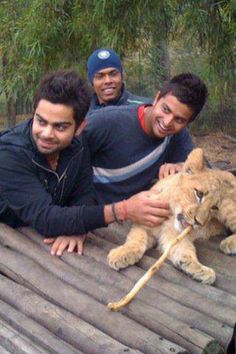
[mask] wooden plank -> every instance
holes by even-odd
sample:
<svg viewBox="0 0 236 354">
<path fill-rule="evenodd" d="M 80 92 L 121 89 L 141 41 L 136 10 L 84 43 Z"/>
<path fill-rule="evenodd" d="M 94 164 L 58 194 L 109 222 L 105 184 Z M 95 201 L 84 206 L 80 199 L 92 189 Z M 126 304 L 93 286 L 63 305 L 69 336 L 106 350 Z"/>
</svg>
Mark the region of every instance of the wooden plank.
<svg viewBox="0 0 236 354">
<path fill-rule="evenodd" d="M 0 353 L 3 354 L 11 354 L 11 352 L 10 352 L 6 349 L 0 344 Z"/>
<path fill-rule="evenodd" d="M 235 297 L 229 293 L 226 292 L 216 287 L 211 286 L 202 284 L 192 280 L 186 275 L 180 271 L 174 268 L 172 264 L 165 262 L 158 272 L 158 276 L 159 276 L 170 282 L 180 286 L 184 288 L 188 288 L 192 291 L 204 296 L 207 299 L 211 299 L 223 305 L 233 307 L 231 308 L 235 309 Z M 97 242 L 97 245 L 108 251 L 115 245 L 110 242 L 111 238 L 118 242 L 120 236 L 120 226 L 119 229 L 117 227 L 115 235 L 110 233 L 114 230 L 112 228 L 102 229 L 97 230 L 94 232 L 95 236 L 101 236 L 93 239 L 94 242 Z M 144 256 L 137 265 L 146 270 L 154 263 L 154 259 L 148 256 Z M 157 252 L 156 250 L 151 252 Z"/>
<path fill-rule="evenodd" d="M 82 353 L 63 341 L 51 332 L 41 325 L 5 302 L 0 299 L 0 317 L 5 320 L 9 324 L 16 330 L 25 335 L 34 343 L 39 344 L 47 353 L 54 354 L 77 354 Z"/>
<path fill-rule="evenodd" d="M 142 352 L 133 350 L 120 344 L 81 319 L 62 308 L 51 303 L 29 289 L 27 289 L 23 286 L 16 283 L 6 277 L 0 275 L 0 298 L 26 315 L 36 321 L 59 337 L 71 343 L 76 349 L 77 347 L 76 353 L 81 353 L 80 348 L 84 353 L 105 354 L 122 353 L 137 354 Z"/>
<path fill-rule="evenodd" d="M 196 303 L 196 305 L 204 299 L 205 299 L 204 305 L 206 305 L 204 312 L 208 313 L 216 301 L 219 307 L 217 312 L 217 307 L 214 307 L 214 314 L 221 313 L 221 305 L 228 307 L 230 307 L 235 310 L 236 299 L 235 295 L 233 295 L 212 286 L 202 284 L 192 280 L 189 277 L 173 267 L 170 263 L 165 263 L 160 269 L 158 273 L 149 284 L 150 287 L 152 283 L 158 276 L 159 282 L 163 282 L 163 280 L 168 281 L 168 286 L 172 287 L 172 290 L 169 295 L 172 297 L 172 292 L 175 288 L 175 284 L 180 290 L 180 298 L 177 300 L 181 302 L 181 298 L 185 300 L 193 297 L 193 301 L 191 307 Z M 148 256 L 144 256 L 142 260 L 137 264 L 137 268 L 133 267 L 129 267 L 123 271 L 128 277 L 131 272 L 133 268 L 136 269 L 140 267 L 146 270 L 154 263 L 155 259 Z M 96 234 L 94 235 L 90 234 L 89 238 L 93 244 L 99 247 L 108 251 L 115 245 L 105 239 L 98 238 Z M 160 291 L 162 291 L 162 286 L 159 286 Z M 106 257 L 104 257 L 104 262 L 106 262 Z M 214 302 L 210 302 L 211 299 Z M 200 295 L 200 297 L 196 295 Z M 199 308 L 196 309 L 200 310 Z"/>
<path fill-rule="evenodd" d="M 193 328 L 196 328 L 208 334 L 221 342 L 226 343 L 231 335 L 233 329 L 226 325 L 222 326 L 222 320 L 218 321 L 210 317 L 210 318 L 200 312 L 189 307 L 184 306 L 160 293 L 153 289 L 151 289 L 147 286 L 138 294 L 137 298 L 169 315 L 187 324 Z M 60 258 L 81 272 L 85 272 L 89 278 L 92 275 L 94 279 L 99 279 L 100 283 L 104 283 L 109 285 L 105 290 L 108 294 L 111 292 L 110 287 L 114 287 L 118 288 L 126 293 L 132 288 L 134 282 L 119 272 L 115 272 L 106 265 L 101 262 L 106 259 L 104 251 L 94 249 L 93 247 L 92 253 L 94 256 L 94 252 L 98 251 L 98 258 L 99 262 L 88 256 L 79 257 L 75 254 L 65 254 Z M 44 245 L 36 233 L 28 228 L 26 228 L 22 231 L 43 248 L 48 250 L 48 246 Z M 89 249 L 92 245 L 87 242 L 85 249 L 85 254 L 87 254 Z M 179 289 L 179 296 L 183 299 L 182 289 Z M 72 286 L 77 284 L 70 282 Z M 81 284 L 80 279 L 78 282 L 76 283 Z M 224 317 L 223 321 L 228 319 Z M 190 298 L 193 300 L 191 295 Z M 110 299 L 110 301 L 115 299 Z"/>
<path fill-rule="evenodd" d="M 220 250 L 215 250 L 210 247 L 206 244 L 202 243 L 197 245 L 198 254 L 199 256 L 199 260 L 208 266 L 210 266 L 224 276 L 226 280 L 229 279 L 230 281 L 234 281 L 234 282 L 236 286 L 236 257 L 234 256 L 228 256 L 220 252 Z"/>
<path fill-rule="evenodd" d="M 0 341 L 2 346 L 11 353 L 24 354 L 49 354 L 45 350 L 34 344 L 24 335 L 23 335 L 19 332 L 6 323 L 4 320 L 0 319 Z"/>
<path fill-rule="evenodd" d="M 162 335 L 170 336 L 175 340 L 183 341 L 183 338 L 187 338 L 192 343 L 190 349 L 194 350 L 194 342 L 197 347 L 202 345 L 203 349 L 211 340 L 206 335 L 202 335 L 197 330 L 196 334 L 190 327 L 178 322 L 166 315 L 161 311 L 155 311 L 147 305 L 135 303 L 128 308 L 127 313 L 132 318 L 144 325 L 155 331 L 161 331 Z M 8 247 L 14 247 L 13 244 L 17 245 L 17 240 L 20 244 L 21 253 L 27 254 L 27 252 L 32 259 L 37 259 L 42 266 L 47 264 L 47 269 L 55 273 L 55 274 L 69 283 L 77 287 L 91 296 L 95 296 L 96 299 L 106 304 L 108 301 L 108 292 L 109 288 L 96 283 L 92 281 L 80 273 L 76 273 L 73 282 L 73 271 L 60 261 L 58 258 L 53 258 L 47 253 L 41 254 L 38 258 L 39 251 L 32 252 L 32 245 L 26 243 L 27 239 L 22 242 L 23 235 L 18 235 L 16 232 L 13 239 L 6 238 L 4 242 Z M 112 290 L 113 296 L 117 295 L 119 297 L 125 295 L 114 288 Z M 190 344 L 184 342 L 185 346 L 190 346 Z M 1 237 L 4 234 L 1 230 Z"/>
<path fill-rule="evenodd" d="M 93 324 L 97 328 L 128 346 L 138 349 L 145 352 L 156 353 L 157 349 L 164 353 L 170 353 L 175 348 L 176 352 L 184 352 L 183 348 L 168 341 L 162 338 L 146 328 L 128 318 L 124 318 L 121 313 L 109 313 L 106 307 L 88 296 L 78 291 L 68 284 L 65 285 L 62 281 L 51 274 L 31 260 L 4 247 L 0 247 L 0 271 L 20 283 L 32 289 L 45 297 L 50 301 L 60 305 L 78 316 L 81 316 L 85 321 Z M 205 342 L 210 343 L 209 337 L 202 333 L 202 340 L 205 336 Z M 149 321 L 153 325 L 158 323 L 154 318 Z M 55 261 L 59 261 L 59 259 L 54 258 Z M 200 352 L 200 346 L 199 349 L 196 353 Z"/>
<path fill-rule="evenodd" d="M 219 250 L 213 249 L 212 245 L 210 246 L 203 242 L 196 245 L 198 257 L 203 264 L 212 268 L 216 271 L 217 276 L 216 281 L 214 285 L 217 289 L 223 290 L 231 294 L 236 295 L 236 271 L 235 273 L 236 265 L 236 257 L 227 256 L 219 252 Z M 147 254 L 155 259 L 159 257 L 160 253 L 156 250 L 150 250 Z M 230 304 L 232 304 L 233 308 L 236 308 L 236 302 L 234 301 Z M 226 303 L 226 298 L 221 296 L 222 300 Z M 228 305 L 228 299 L 227 302 Z"/>
</svg>

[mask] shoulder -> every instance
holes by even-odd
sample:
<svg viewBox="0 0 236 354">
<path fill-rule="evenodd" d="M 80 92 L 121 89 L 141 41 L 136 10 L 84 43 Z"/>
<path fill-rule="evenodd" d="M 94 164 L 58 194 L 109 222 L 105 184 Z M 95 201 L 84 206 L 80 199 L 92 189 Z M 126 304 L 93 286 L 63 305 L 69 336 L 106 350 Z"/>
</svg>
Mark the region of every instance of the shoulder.
<svg viewBox="0 0 236 354">
<path fill-rule="evenodd" d="M 21 148 L 32 149 L 31 132 L 32 119 L 27 121 L 22 123 L 18 125 L 11 129 L 1 132 L 0 137 L 0 148 L 7 147 L 10 149 L 19 149 Z"/>
<path fill-rule="evenodd" d="M 153 100 L 152 98 L 140 96 L 134 94 L 129 92 L 129 91 L 126 90 L 127 98 L 127 104 L 133 105 L 132 104 L 136 105 L 145 104 L 152 104 Z"/>
<path fill-rule="evenodd" d="M 123 119 L 127 117 L 128 116 L 135 116 L 137 113 L 137 109 L 138 108 L 127 105 L 123 105 L 125 106 L 110 106 L 93 111 L 89 112 L 87 116 L 86 115 L 86 120 L 88 124 L 103 124 L 105 120 L 107 123 L 119 119 Z"/>
<path fill-rule="evenodd" d="M 186 128 L 183 129 L 179 132 L 178 133 L 173 135 L 171 140 L 173 141 L 171 142 L 177 142 L 182 141 L 186 142 L 187 141 L 192 141 L 192 140 L 189 130 Z"/>
</svg>

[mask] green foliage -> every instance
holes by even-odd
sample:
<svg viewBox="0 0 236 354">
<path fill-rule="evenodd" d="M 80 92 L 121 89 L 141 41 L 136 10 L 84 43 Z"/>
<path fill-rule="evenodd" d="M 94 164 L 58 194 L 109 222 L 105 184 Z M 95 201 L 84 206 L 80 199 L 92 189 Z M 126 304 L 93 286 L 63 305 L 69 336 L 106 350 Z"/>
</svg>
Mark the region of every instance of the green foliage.
<svg viewBox="0 0 236 354">
<path fill-rule="evenodd" d="M 207 114 L 210 118 L 206 119 L 209 125 L 219 124 L 222 129 L 226 123 L 229 112 L 235 116 L 235 83 L 236 5 L 235 0 L 152 0 L 36 0 L 1 0 L 0 5 L 0 57 L 2 62 L 0 88 L 5 95 L 7 99 L 23 97 L 31 100 L 37 84 L 44 73 L 60 68 L 74 68 L 86 75 L 86 60 L 94 49 L 104 46 L 112 47 L 119 52 L 126 66 L 127 80 L 129 87 L 141 94 L 153 96 L 164 80 L 180 71 L 192 71 L 200 75 L 206 82 L 209 88 L 210 96 Z"/>
</svg>

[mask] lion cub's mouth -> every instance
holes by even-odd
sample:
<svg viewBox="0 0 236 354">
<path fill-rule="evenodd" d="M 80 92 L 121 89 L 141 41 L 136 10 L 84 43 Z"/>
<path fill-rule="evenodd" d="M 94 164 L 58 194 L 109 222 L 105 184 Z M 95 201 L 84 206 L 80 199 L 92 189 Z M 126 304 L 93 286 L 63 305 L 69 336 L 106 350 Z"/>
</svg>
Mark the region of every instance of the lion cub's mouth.
<svg viewBox="0 0 236 354">
<path fill-rule="evenodd" d="M 178 221 L 181 225 L 184 230 L 186 228 L 191 224 L 187 222 L 183 214 L 181 213 L 177 214 L 177 217 L 176 217 Z"/>
</svg>

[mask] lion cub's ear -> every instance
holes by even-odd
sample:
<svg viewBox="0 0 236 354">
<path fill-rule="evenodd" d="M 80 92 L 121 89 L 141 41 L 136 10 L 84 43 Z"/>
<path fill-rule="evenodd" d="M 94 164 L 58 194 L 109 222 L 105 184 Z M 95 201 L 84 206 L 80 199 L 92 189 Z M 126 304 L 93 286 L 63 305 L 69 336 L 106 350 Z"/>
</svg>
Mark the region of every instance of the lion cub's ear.
<svg viewBox="0 0 236 354">
<path fill-rule="evenodd" d="M 189 154 L 187 160 L 185 161 L 183 171 L 189 174 L 194 174 L 203 171 L 206 167 L 206 160 L 202 149 L 198 148 L 196 148 Z"/>
</svg>

